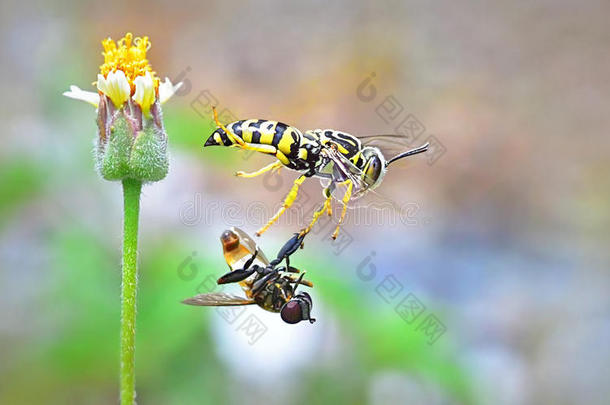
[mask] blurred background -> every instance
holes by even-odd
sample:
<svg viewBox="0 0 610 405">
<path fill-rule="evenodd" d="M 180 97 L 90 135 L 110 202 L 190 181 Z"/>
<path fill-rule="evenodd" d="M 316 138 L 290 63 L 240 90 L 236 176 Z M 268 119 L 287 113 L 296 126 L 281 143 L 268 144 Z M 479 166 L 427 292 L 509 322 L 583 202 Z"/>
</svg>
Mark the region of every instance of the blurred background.
<svg viewBox="0 0 610 405">
<path fill-rule="evenodd" d="M 120 185 L 99 179 L 91 159 L 96 128 L 94 108 L 61 96 L 71 83 L 91 91 L 101 60 L 101 38 L 118 39 L 129 31 L 152 39 L 149 59 L 159 76 L 185 81 L 182 91 L 163 108 L 173 162 L 166 180 L 144 188 L 142 200 L 137 336 L 137 391 L 140 404 L 407 404 L 459 404 L 608 403 L 610 367 L 610 232 L 609 87 L 608 2 L 535 1 L 530 3 L 445 1 L 422 4 L 410 1 L 267 2 L 177 2 L 153 0 L 128 2 L 7 1 L 1 3 L 0 192 L 0 404 L 116 404 L 118 396 L 119 300 L 122 199 Z M 355 134 L 401 133 L 412 147 L 432 139 L 436 153 L 410 158 L 391 167 L 378 193 L 358 203 L 384 209 L 350 210 L 340 238 L 333 243 L 328 236 L 334 225 L 322 222 L 291 261 L 312 279 L 315 324 L 285 325 L 278 316 L 251 306 L 241 313 L 183 306 L 179 301 L 204 290 L 226 270 L 218 237 L 232 225 L 252 234 L 273 213 L 289 188 L 295 172 L 244 180 L 232 176 L 235 170 L 254 170 L 272 161 L 266 156 L 202 146 L 212 129 L 208 106 L 217 104 L 225 119 L 264 118 L 284 121 L 301 129 L 336 128 Z M 292 211 L 257 241 L 271 257 L 322 200 L 320 183 L 310 179 Z"/>
</svg>

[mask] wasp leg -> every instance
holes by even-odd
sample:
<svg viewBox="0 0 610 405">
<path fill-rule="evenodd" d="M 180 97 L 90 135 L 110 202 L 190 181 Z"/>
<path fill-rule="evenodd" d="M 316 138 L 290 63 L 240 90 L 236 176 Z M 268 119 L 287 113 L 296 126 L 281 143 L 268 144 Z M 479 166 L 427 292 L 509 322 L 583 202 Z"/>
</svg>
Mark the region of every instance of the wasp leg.
<svg viewBox="0 0 610 405">
<path fill-rule="evenodd" d="M 314 212 L 312 220 L 308 226 L 305 229 L 301 230 L 300 235 L 303 236 L 310 232 L 312 228 L 322 214 L 330 209 L 331 201 L 332 195 L 331 197 L 330 189 L 326 188 L 324 191 L 326 198 L 320 210 Z"/>
<path fill-rule="evenodd" d="M 323 191 L 323 194 L 329 201 L 327 205 L 327 215 L 332 218 L 332 192 L 334 191 L 335 185 L 331 183 L 331 185 Z"/>
<path fill-rule="evenodd" d="M 347 189 L 343 197 L 342 201 L 343 207 L 341 215 L 337 226 L 334 232 L 331 236 L 333 240 L 337 238 L 339 231 L 341 225 L 344 219 L 347 210 L 347 206 L 352 195 L 353 184 L 352 180 L 349 179 L 344 182 L 344 184 L 347 184 Z"/>
<path fill-rule="evenodd" d="M 282 163 L 280 161 L 276 161 L 254 172 L 246 173 L 248 172 L 240 171 L 236 172 L 235 175 L 239 177 L 250 178 L 252 178 L 258 176 L 267 172 L 276 169 L 279 173 L 279 169 L 282 167 Z"/>
<path fill-rule="evenodd" d="M 239 137 L 235 135 L 229 130 L 221 123 L 220 122 L 218 118 L 218 114 L 215 106 L 212 106 L 214 120 L 216 124 L 219 128 L 223 129 L 227 135 L 231 140 L 234 144 L 236 144 L 245 149 L 247 148 L 247 146 L 245 142 Z"/>
<path fill-rule="evenodd" d="M 268 223 L 256 232 L 256 236 L 261 236 L 273 223 L 277 221 L 286 210 L 292 206 L 297 197 L 299 188 L 306 178 L 306 175 L 302 175 L 296 179 L 291 189 L 287 195 L 282 206 L 278 211 L 268 222 Z"/>
</svg>

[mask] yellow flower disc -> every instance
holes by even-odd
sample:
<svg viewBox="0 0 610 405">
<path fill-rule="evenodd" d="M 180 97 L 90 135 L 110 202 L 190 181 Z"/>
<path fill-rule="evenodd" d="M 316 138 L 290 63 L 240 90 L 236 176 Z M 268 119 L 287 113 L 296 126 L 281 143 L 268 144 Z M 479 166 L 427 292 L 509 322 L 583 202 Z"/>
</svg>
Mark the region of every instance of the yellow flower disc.
<svg viewBox="0 0 610 405">
<path fill-rule="evenodd" d="M 123 71 L 131 87 L 131 96 L 135 91 L 135 78 L 139 76 L 144 76 L 146 72 L 150 72 L 153 77 L 155 91 L 157 91 L 159 85 L 159 81 L 146 58 L 146 54 L 152 45 L 147 36 L 133 38 L 132 33 L 127 33 L 124 37 L 116 42 L 109 38 L 102 41 L 103 49 L 104 62 L 100 67 L 100 73 L 106 78 L 110 72 L 118 70 Z"/>
</svg>

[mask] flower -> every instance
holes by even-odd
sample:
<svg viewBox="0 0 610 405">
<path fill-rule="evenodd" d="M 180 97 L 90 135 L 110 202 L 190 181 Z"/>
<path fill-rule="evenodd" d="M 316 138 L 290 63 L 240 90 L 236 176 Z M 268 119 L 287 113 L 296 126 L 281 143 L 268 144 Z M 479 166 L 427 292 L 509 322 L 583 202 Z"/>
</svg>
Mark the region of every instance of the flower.
<svg viewBox="0 0 610 405">
<path fill-rule="evenodd" d="M 87 102 L 97 107 L 97 117 L 98 132 L 96 152 L 97 167 L 103 178 L 110 180 L 121 180 L 127 178 L 132 178 L 144 181 L 158 181 L 165 177 L 168 170 L 167 139 L 162 118 L 161 104 L 171 98 L 182 84 L 173 85 L 168 78 L 161 82 L 147 60 L 145 55 L 152 45 L 147 36 L 134 38 L 131 33 L 127 33 L 124 37 L 116 42 L 109 38 L 102 41 L 104 61 L 96 80 L 97 93 L 83 90 L 73 85 L 63 95 L 67 97 Z"/>
</svg>

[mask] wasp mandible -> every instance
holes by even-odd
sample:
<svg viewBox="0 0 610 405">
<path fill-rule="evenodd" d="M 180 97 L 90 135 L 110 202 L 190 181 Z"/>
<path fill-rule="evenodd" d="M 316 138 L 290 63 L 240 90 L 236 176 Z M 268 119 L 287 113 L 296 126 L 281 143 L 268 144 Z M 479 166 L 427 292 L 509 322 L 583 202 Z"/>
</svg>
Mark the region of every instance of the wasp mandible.
<svg viewBox="0 0 610 405">
<path fill-rule="evenodd" d="M 296 292 L 298 285 L 313 287 L 313 283 L 303 278 L 306 272 L 301 272 L 300 276 L 296 279 L 288 273 L 297 273 L 301 271 L 289 265 L 289 258 L 303 243 L 304 235 L 296 234 L 280 249 L 275 260 L 269 261 L 264 254 L 247 234 L 236 226 L 223 232 L 220 238 L 225 259 L 231 270 L 216 281 L 219 285 L 238 282 L 245 293 L 245 298 L 222 292 L 200 294 L 182 301 L 186 304 L 198 306 L 227 306 L 250 305 L 255 304 L 270 312 L 279 312 L 282 319 L 287 323 L 294 324 L 306 319 L 313 324 L 316 320 L 310 316 L 312 305 L 312 299 L 307 292 Z M 278 266 L 283 260 L 287 261 L 285 266 Z"/>
<path fill-rule="evenodd" d="M 308 226 L 300 231 L 303 235 L 309 232 L 320 216 L 325 212 L 332 216 L 331 201 L 340 186 L 343 190 L 343 197 L 334 197 L 342 203 L 342 212 L 332 238 L 336 239 L 350 201 L 359 198 L 380 185 L 390 164 L 400 159 L 427 151 L 429 144 L 401 153 L 387 160 L 377 147 L 364 145 L 359 138 L 345 132 L 329 129 L 309 130 L 303 133 L 296 128 L 277 121 L 259 119 L 239 120 L 225 126 L 219 122 L 217 110 L 213 107 L 214 119 L 218 128 L 211 134 L 205 143 L 205 147 L 218 145 L 234 147 L 274 155 L 278 160 L 254 172 L 248 173 L 240 171 L 235 174 L 240 177 L 255 177 L 267 172 L 285 167 L 301 173 L 286 196 L 281 208 L 277 212 L 255 235 L 261 236 L 296 200 L 299 188 L 307 177 L 319 177 L 325 186 L 323 193 L 325 199 L 321 208 L 314 212 L 312 220 Z"/>
</svg>

